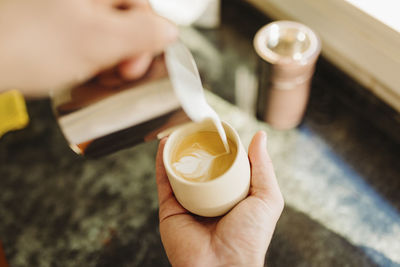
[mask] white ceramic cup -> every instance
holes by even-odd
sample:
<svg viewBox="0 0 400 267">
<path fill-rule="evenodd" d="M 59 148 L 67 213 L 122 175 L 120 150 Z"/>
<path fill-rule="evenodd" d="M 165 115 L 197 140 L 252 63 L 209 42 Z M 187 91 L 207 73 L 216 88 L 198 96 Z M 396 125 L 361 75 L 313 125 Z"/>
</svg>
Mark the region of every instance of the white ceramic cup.
<svg viewBox="0 0 400 267">
<path fill-rule="evenodd" d="M 163 155 L 163 160 L 168 178 L 176 198 L 181 205 L 192 213 L 202 216 L 209 217 L 213 217 L 223 215 L 231 209 L 248 195 L 250 183 L 250 165 L 246 151 L 235 129 L 227 123 L 223 122 L 227 137 L 231 139 L 237 147 L 237 154 L 230 168 L 222 175 L 212 180 L 204 182 L 194 182 L 186 180 L 175 173 L 171 165 L 171 157 L 177 144 L 186 136 L 201 131 L 217 131 L 211 121 L 204 121 L 200 123 L 190 123 L 174 131 L 169 137 L 165 145 Z"/>
</svg>

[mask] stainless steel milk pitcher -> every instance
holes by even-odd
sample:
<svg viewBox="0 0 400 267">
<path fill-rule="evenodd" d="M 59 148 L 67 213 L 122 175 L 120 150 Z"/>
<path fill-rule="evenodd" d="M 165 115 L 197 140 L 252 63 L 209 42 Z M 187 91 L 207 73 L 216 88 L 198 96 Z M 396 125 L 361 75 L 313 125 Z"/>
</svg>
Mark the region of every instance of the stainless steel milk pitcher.
<svg viewBox="0 0 400 267">
<path fill-rule="evenodd" d="M 152 63 L 146 74 L 137 80 L 127 82 L 115 75 L 110 77 L 96 77 L 84 84 L 68 89 L 55 92 L 52 96 L 52 103 L 55 115 L 62 131 L 71 148 L 78 154 L 97 157 L 114 152 L 121 149 L 154 139 L 158 136 L 166 135 L 174 127 L 190 120 L 181 107 L 180 103 L 175 94 L 167 72 L 164 56 L 158 56 Z"/>
</svg>

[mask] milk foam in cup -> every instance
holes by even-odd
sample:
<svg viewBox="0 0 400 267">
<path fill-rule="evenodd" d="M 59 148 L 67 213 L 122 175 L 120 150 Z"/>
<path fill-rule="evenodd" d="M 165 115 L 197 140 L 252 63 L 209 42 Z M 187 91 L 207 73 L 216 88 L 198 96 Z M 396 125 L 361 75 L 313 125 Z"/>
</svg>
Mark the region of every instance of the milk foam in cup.
<svg viewBox="0 0 400 267">
<path fill-rule="evenodd" d="M 226 151 L 222 143 L 219 135 L 216 131 L 215 127 L 209 131 L 202 131 L 193 133 L 183 137 L 181 141 L 177 143 L 173 150 L 171 160 L 172 167 L 176 174 L 187 180 L 195 182 L 204 182 L 213 180 L 227 171 L 233 163 L 236 156 L 237 147 L 232 139 L 228 138 L 229 152 Z"/>
</svg>

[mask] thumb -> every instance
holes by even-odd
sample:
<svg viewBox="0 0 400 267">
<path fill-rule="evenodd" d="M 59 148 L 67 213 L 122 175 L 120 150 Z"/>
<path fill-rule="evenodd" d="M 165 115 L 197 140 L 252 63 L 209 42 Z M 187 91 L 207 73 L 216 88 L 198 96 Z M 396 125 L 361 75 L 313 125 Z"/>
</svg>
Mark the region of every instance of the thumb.
<svg viewBox="0 0 400 267">
<path fill-rule="evenodd" d="M 267 137 L 265 132 L 259 131 L 253 138 L 251 143 L 249 147 L 249 157 L 251 164 L 251 170 L 252 174 L 251 180 L 250 195 L 258 198 L 262 200 L 275 209 L 280 212 L 282 211 L 284 203 L 283 199 L 275 174 L 272 162 L 267 151 Z"/>
<path fill-rule="evenodd" d="M 176 26 L 170 22 L 154 13 L 151 9 L 142 9 L 138 8 L 128 12 L 119 18 L 116 26 L 118 27 L 117 32 L 120 38 L 120 45 L 124 46 L 120 50 L 122 59 L 128 57 L 139 55 L 145 53 L 158 54 L 170 43 L 176 40 L 178 36 L 178 30 Z"/>
</svg>

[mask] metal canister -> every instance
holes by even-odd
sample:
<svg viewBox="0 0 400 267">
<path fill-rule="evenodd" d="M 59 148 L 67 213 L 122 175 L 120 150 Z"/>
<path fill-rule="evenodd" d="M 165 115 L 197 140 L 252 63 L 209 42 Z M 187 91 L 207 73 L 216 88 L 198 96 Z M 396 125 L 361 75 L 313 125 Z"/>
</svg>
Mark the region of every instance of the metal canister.
<svg viewBox="0 0 400 267">
<path fill-rule="evenodd" d="M 277 21 L 266 25 L 259 30 L 255 36 L 254 41 L 254 47 L 256 52 L 259 57 L 258 80 L 257 116 L 268 123 L 274 128 L 283 130 L 290 129 L 297 126 L 301 121 L 305 112 L 309 96 L 311 82 L 314 72 L 316 62 L 321 50 L 321 43 L 316 33 L 306 26 L 300 23 L 291 21 Z"/>
</svg>

